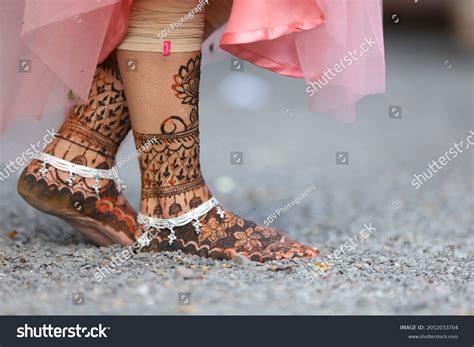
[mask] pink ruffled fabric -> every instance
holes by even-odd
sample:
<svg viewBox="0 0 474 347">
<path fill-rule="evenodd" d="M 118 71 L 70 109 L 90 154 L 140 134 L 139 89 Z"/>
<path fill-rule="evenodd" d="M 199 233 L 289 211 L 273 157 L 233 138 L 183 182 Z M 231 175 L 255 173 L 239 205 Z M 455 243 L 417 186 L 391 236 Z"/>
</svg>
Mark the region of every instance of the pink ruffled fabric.
<svg viewBox="0 0 474 347">
<path fill-rule="evenodd" d="M 273 71 L 288 76 L 305 78 L 311 111 L 324 111 L 343 121 L 353 121 L 355 117 L 355 104 L 363 97 L 370 94 L 381 93 L 385 91 L 385 66 L 381 0 L 276 0 L 268 1 L 234 0 L 232 13 L 221 40 L 222 48 L 236 56 Z"/>
<path fill-rule="evenodd" d="M 355 118 L 355 103 L 366 95 L 384 92 L 385 74 L 381 0 L 234 0 L 232 13 L 221 39 L 221 47 L 236 56 L 257 65 L 283 75 L 305 79 L 311 110 L 330 112 L 340 120 L 349 121 Z M 0 56 L 1 81 L 0 134 L 16 117 L 39 117 L 43 114 L 79 103 L 87 99 L 96 65 L 100 62 L 120 43 L 126 31 L 131 0 L 3 0 L 0 5 L 2 25 L 2 52 Z M 370 49 L 362 55 L 354 56 L 350 65 L 347 61 L 350 51 L 359 50 L 364 43 L 370 42 Z M 26 63 L 29 67 L 27 71 L 19 65 Z M 344 68 L 335 66 L 343 62 Z"/>
<path fill-rule="evenodd" d="M 39 118 L 44 114 L 74 105 L 87 99 L 97 64 L 106 58 L 122 39 L 128 26 L 128 15 L 132 0 L 3 0 L 0 4 L 0 14 L 2 22 L 2 49 L 0 55 L 1 82 L 0 91 L 1 102 L 0 107 L 0 134 L 15 119 L 25 117 Z"/>
</svg>

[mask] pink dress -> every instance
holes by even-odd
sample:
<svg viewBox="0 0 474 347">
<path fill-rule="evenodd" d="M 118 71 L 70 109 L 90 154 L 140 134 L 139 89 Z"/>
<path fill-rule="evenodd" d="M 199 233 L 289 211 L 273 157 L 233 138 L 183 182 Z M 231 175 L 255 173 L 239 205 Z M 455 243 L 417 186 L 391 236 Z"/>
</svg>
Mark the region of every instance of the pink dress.
<svg viewBox="0 0 474 347">
<path fill-rule="evenodd" d="M 344 121 L 354 120 L 356 102 L 366 95 L 384 92 L 385 74 L 381 0 L 234 0 L 231 15 L 220 40 L 221 48 L 242 59 L 285 76 L 304 78 L 306 83 L 301 90 L 308 94 L 311 110 L 327 112 Z M 96 65 L 107 57 L 119 44 L 127 29 L 128 15 L 132 0 L 2 0 L 0 5 L 2 33 L 2 51 L 0 55 L 1 82 L 0 97 L 0 134 L 15 119 L 21 117 L 36 117 L 87 100 Z"/>
</svg>

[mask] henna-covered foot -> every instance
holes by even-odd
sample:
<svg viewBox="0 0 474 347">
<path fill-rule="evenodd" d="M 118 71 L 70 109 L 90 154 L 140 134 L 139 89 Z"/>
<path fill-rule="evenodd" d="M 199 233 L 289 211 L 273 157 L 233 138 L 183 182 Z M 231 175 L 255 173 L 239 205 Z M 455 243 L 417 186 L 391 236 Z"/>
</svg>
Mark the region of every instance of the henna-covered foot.
<svg viewBox="0 0 474 347">
<path fill-rule="evenodd" d="M 213 196 L 205 183 L 200 167 L 199 152 L 199 88 L 201 55 L 195 55 L 183 60 L 183 56 L 167 60 L 168 68 L 176 63 L 176 72 L 168 80 L 170 93 L 166 95 L 168 108 L 159 112 L 165 116 L 157 116 L 155 120 L 162 122 L 147 127 L 147 133 L 142 133 L 134 129 L 136 147 L 142 149 L 139 159 L 142 179 L 141 204 L 141 213 L 148 216 L 162 218 L 172 218 L 182 215 L 209 200 Z M 176 238 L 171 246 L 168 241 L 169 230 L 165 229 L 157 233 L 153 231 L 157 236 L 146 250 L 161 251 L 170 251 L 181 250 L 187 253 L 220 259 L 231 259 L 239 253 L 253 260 L 262 261 L 298 257 L 311 258 L 317 255 L 317 250 L 302 245 L 290 240 L 274 229 L 264 227 L 236 216 L 231 211 L 226 211 L 222 220 L 214 208 L 200 220 L 202 227 L 201 233 L 197 235 L 192 224 L 174 228 Z M 142 230 L 138 227 L 136 237 L 140 237 Z"/>
<path fill-rule="evenodd" d="M 104 246 L 115 244 L 130 245 L 133 241 L 133 235 L 136 225 L 135 221 L 136 213 L 122 194 L 118 193 L 113 180 L 100 180 L 101 189 L 98 198 L 93 188 L 95 180 L 75 176 L 75 183 L 70 187 L 66 181 L 69 173 L 50 167 L 44 178 L 39 173 L 42 162 L 35 160 L 22 173 L 18 182 L 18 192 L 29 204 L 41 211 L 61 218 L 65 220 L 90 240 L 99 245 Z M 78 159 L 73 162 L 80 164 Z"/>
<path fill-rule="evenodd" d="M 174 227 L 175 234 L 177 239 L 170 245 L 168 241 L 169 230 L 165 229 L 159 232 L 155 231 L 149 232 L 154 238 L 149 246 L 143 249 L 150 251 L 173 251 L 180 250 L 189 254 L 195 254 L 216 259 L 233 259 L 238 253 L 252 260 L 262 262 L 272 260 L 291 259 L 296 257 L 305 258 L 312 258 L 318 255 L 317 250 L 290 240 L 275 229 L 265 227 L 244 219 L 226 210 L 222 219 L 213 208 L 206 216 L 201 219 L 201 231 L 198 235 L 191 223 L 181 227 Z M 140 227 L 137 231 L 137 238 L 143 233 Z"/>
<path fill-rule="evenodd" d="M 122 244 L 127 245 L 133 243 L 133 235 L 136 228 L 136 213 L 124 197 L 117 190 L 113 181 L 100 179 L 99 199 L 93 187 L 95 180 L 83 178 L 77 175 L 71 187 L 67 183 L 68 173 L 48 165 L 48 171 L 43 178 L 39 171 L 43 162 L 34 159 L 23 171 L 18 182 L 18 193 L 32 206 L 46 213 L 62 218 L 91 240 L 100 245 Z M 130 120 L 117 63 L 112 57 L 97 67 L 89 99 L 86 104 L 75 107 L 70 113 L 55 139 L 45 148 L 44 152 L 73 163 L 86 166 L 91 168 L 109 170 L 113 165 L 115 155 L 119 145 L 130 129 Z"/>
<path fill-rule="evenodd" d="M 199 164 L 199 137 L 197 121 L 190 117 L 192 123 L 179 122 L 175 119 L 165 120 L 162 127 L 162 133 L 150 135 L 134 132 L 137 148 L 144 148 L 140 158 L 140 165 L 142 173 L 142 191 L 141 212 L 148 216 L 162 218 L 175 218 L 197 207 L 213 196 L 204 181 Z M 265 227 L 244 219 L 228 211 L 224 211 L 224 219 L 215 214 L 217 209 L 213 209 L 201 219 L 201 233 L 197 235 L 192 224 L 174 228 L 177 239 L 170 245 L 168 241 L 169 230 L 152 234 L 157 236 L 145 250 L 158 251 L 170 251 L 181 250 L 186 253 L 219 259 L 232 259 L 238 254 L 244 255 L 252 260 L 261 261 L 284 259 L 290 259 L 295 257 L 312 258 L 317 255 L 317 250 L 289 240 L 277 230 Z M 137 228 L 136 239 L 142 235 L 142 228 Z M 173 130 L 167 132 L 167 125 Z"/>
</svg>

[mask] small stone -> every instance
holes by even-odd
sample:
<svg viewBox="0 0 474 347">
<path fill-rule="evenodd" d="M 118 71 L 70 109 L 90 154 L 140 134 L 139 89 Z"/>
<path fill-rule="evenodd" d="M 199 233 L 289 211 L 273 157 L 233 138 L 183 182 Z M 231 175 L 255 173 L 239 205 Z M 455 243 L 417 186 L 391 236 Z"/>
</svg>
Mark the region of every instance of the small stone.
<svg viewBox="0 0 474 347">
<path fill-rule="evenodd" d="M 175 275 L 178 277 L 184 278 L 185 279 L 189 279 L 194 277 L 194 272 L 190 269 L 187 268 L 183 266 L 179 267 L 175 270 Z"/>
<path fill-rule="evenodd" d="M 19 233 L 15 230 L 10 230 L 9 232 L 8 230 L 7 236 L 11 239 L 15 238 L 18 234 Z"/>
<path fill-rule="evenodd" d="M 268 270 L 275 272 L 280 271 L 288 271 L 292 269 L 292 266 L 290 265 L 272 265 L 268 267 Z"/>
<path fill-rule="evenodd" d="M 315 262 L 313 265 L 315 268 L 323 272 L 327 272 L 330 268 L 330 266 L 325 262 Z"/>
<path fill-rule="evenodd" d="M 251 262 L 248 258 L 239 254 L 237 254 L 232 260 L 235 264 L 240 265 L 249 265 Z"/>
</svg>

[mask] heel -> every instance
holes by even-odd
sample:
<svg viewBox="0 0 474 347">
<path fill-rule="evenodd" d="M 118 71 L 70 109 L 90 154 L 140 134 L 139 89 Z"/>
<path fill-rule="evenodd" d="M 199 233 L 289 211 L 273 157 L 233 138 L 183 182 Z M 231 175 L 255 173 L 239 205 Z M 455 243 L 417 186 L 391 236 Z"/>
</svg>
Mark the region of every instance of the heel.
<svg viewBox="0 0 474 347">
<path fill-rule="evenodd" d="M 132 237 L 124 230 L 117 228 L 107 222 L 108 215 L 101 213 L 95 209 L 92 202 L 86 203 L 80 213 L 74 206 L 71 193 L 69 189 L 59 187 L 54 184 L 49 186 L 44 179 L 36 177 L 32 172 L 31 165 L 23 170 L 18 180 L 17 189 L 20 196 L 31 206 L 40 211 L 64 220 L 82 234 L 89 239 L 98 245 L 103 246 L 107 246 L 115 244 L 129 245 L 133 243 Z M 93 217 L 88 213 L 93 213 Z M 136 215 L 131 218 L 135 219 Z"/>
</svg>

